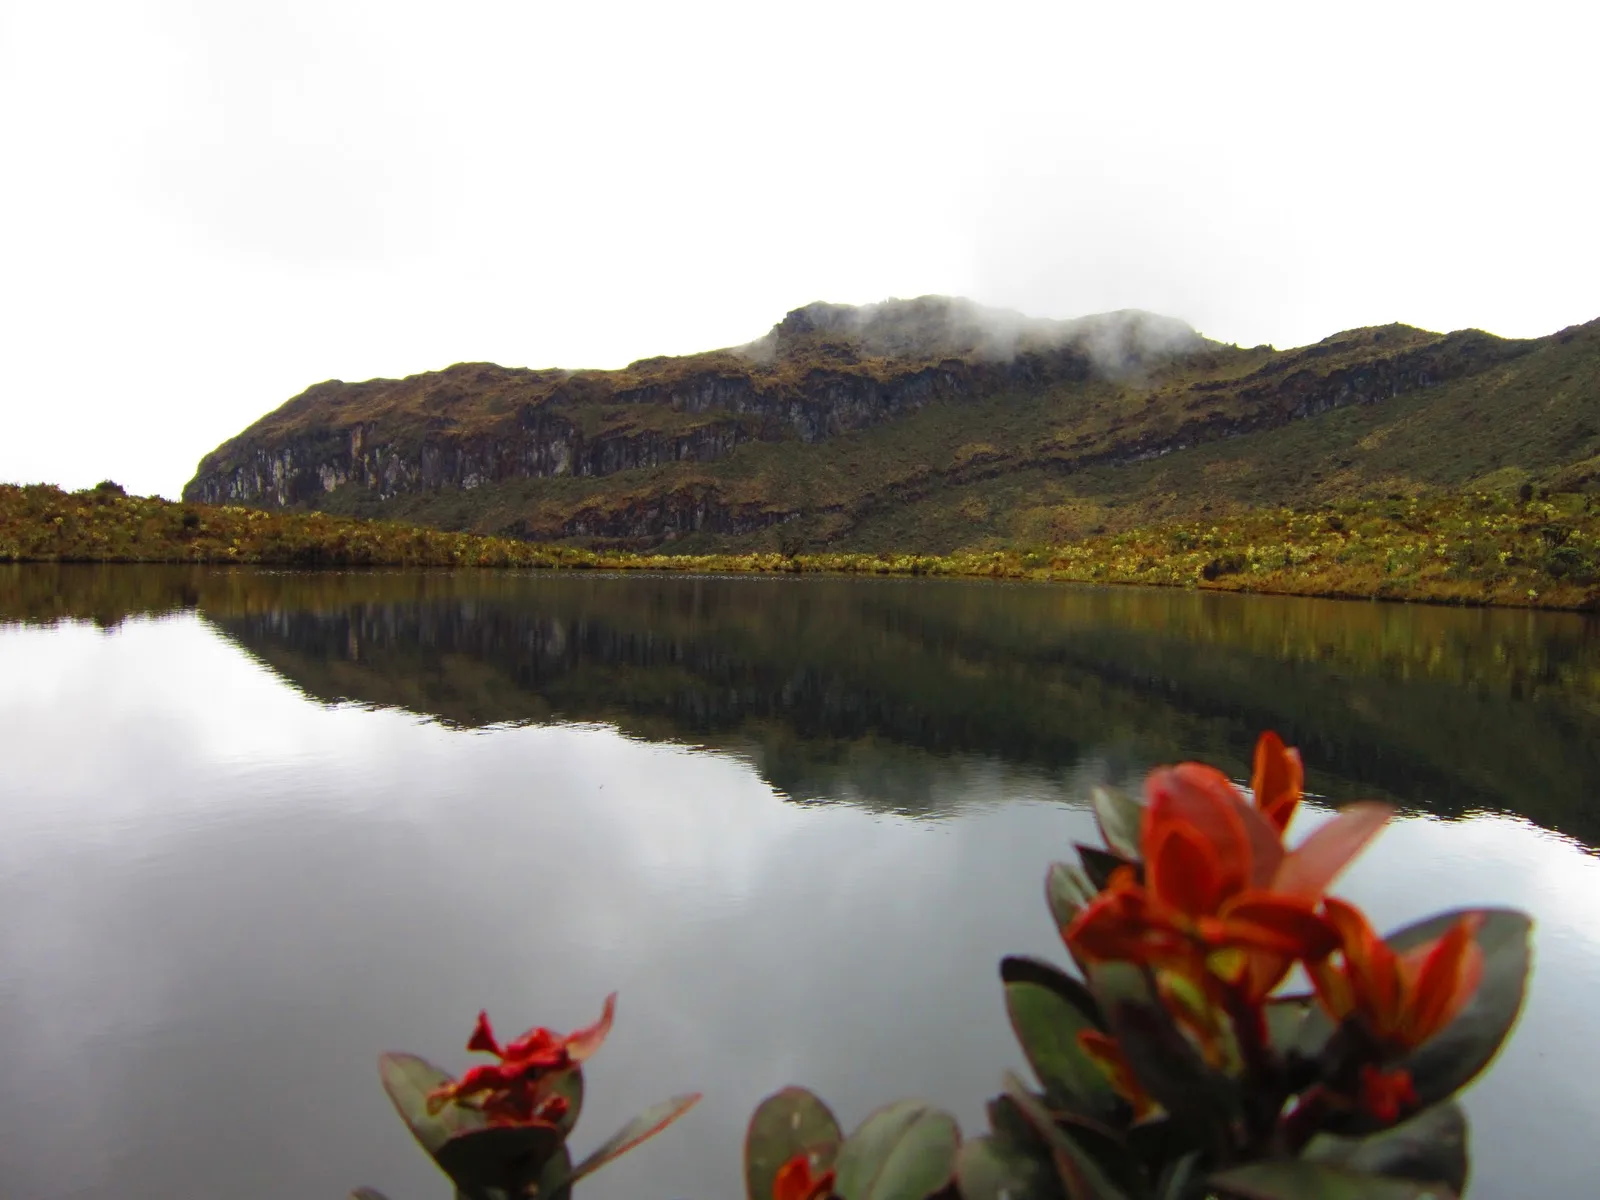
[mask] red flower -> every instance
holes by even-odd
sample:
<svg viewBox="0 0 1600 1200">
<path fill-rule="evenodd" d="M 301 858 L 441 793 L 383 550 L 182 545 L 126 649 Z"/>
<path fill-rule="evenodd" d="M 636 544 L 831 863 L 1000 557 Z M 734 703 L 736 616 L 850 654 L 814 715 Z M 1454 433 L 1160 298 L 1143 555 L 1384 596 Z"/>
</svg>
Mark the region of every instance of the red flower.
<svg viewBox="0 0 1600 1200">
<path fill-rule="evenodd" d="M 1331 897 L 1326 902 L 1326 914 L 1339 933 L 1343 962 L 1326 961 L 1310 968 L 1320 1001 L 1336 1022 L 1356 1017 L 1388 1056 L 1397 1057 L 1423 1044 L 1454 1019 L 1474 994 L 1482 978 L 1484 960 L 1475 936 L 1482 919 L 1473 913 L 1462 917 L 1438 938 L 1399 954 L 1378 937 L 1363 914 L 1353 906 Z"/>
<path fill-rule="evenodd" d="M 1380 1121 L 1393 1122 L 1406 1110 L 1419 1102 L 1409 1072 L 1404 1070 L 1384 1071 L 1369 1064 L 1363 1067 L 1360 1076 L 1362 1106 Z"/>
<path fill-rule="evenodd" d="M 831 1195 L 836 1173 L 831 1169 L 819 1175 L 813 1175 L 811 1158 L 808 1152 L 801 1152 L 792 1157 L 781 1166 L 775 1175 L 772 1194 L 773 1200 L 828 1200 Z"/>
<path fill-rule="evenodd" d="M 1268 731 L 1260 735 L 1255 752 L 1251 788 L 1256 806 L 1281 835 L 1286 831 L 1300 802 L 1303 784 L 1303 766 L 1298 749 L 1286 747 L 1276 732 Z"/>
<path fill-rule="evenodd" d="M 614 1019 L 616 993 L 606 999 L 601 1017 L 596 1023 L 561 1037 L 545 1027 L 535 1027 L 502 1048 L 485 1013 L 481 1011 L 466 1049 L 491 1054 L 500 1059 L 499 1063 L 473 1067 L 456 1080 L 432 1091 L 428 1097 L 429 1112 L 436 1112 L 451 1101 L 480 1109 L 496 1123 L 556 1122 L 568 1110 L 567 1100 L 548 1089 L 547 1080 L 589 1058 L 602 1045 Z"/>
<path fill-rule="evenodd" d="M 1256 778 L 1263 809 L 1250 804 L 1219 770 L 1194 762 L 1155 770 L 1148 776 L 1141 839 L 1145 875 L 1141 885 L 1131 867 L 1118 868 L 1105 891 L 1079 913 L 1065 934 L 1076 953 L 1092 959 L 1132 961 L 1175 970 L 1197 979 L 1209 973 L 1239 986 L 1250 1000 L 1261 1000 L 1280 982 L 1294 961 L 1316 962 L 1338 946 L 1337 932 L 1316 912 L 1325 889 L 1392 814 L 1389 806 L 1367 802 L 1347 806 L 1291 852 L 1283 848 L 1279 819 L 1286 825 L 1299 800 L 1299 757 L 1269 733 L 1258 744 Z"/>
</svg>

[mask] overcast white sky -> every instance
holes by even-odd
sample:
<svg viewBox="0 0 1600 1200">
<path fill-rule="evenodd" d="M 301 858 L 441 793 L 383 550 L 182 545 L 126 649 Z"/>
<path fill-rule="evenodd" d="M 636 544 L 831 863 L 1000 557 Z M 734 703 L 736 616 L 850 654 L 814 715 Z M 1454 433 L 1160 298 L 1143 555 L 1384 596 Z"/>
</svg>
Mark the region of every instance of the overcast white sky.
<svg viewBox="0 0 1600 1200">
<path fill-rule="evenodd" d="M 1600 316 L 1599 18 L 1594 3 L 1029 3 L 745 3 L 403 2 L 399 0 L 0 0 L 0 479 L 85 486 L 110 476 L 134 491 L 176 495 L 205 451 L 315 381 L 403 375 L 476 359 L 531 366 L 608 366 L 750 340 L 799 304 L 947 293 L 1049 317 L 1137 306 L 1178 316 L 1222 341 L 1300 345 L 1352 326 L 1389 322 L 1535 336 Z"/>
</svg>

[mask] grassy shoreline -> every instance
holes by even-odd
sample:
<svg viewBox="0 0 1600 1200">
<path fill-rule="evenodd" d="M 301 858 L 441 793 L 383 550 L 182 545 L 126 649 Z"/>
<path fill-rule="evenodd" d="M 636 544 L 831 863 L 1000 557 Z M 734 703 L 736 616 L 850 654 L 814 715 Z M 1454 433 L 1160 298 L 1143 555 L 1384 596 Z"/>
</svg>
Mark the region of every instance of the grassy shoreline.
<svg viewBox="0 0 1600 1200">
<path fill-rule="evenodd" d="M 208 506 L 128 496 L 113 484 L 71 493 L 49 485 L 0 485 L 0 562 L 188 563 L 328 567 L 388 566 L 956 576 L 1108 584 L 1130 584 L 1288 595 L 1571 610 L 1600 610 L 1600 514 L 1590 496 L 1575 494 L 1515 498 L 1497 493 L 1440 493 L 1347 502 L 1310 509 L 1262 509 L 1216 522 L 1173 522 L 1057 545 L 964 550 L 945 555 L 751 552 L 684 555 L 591 550 L 319 514 Z"/>
</svg>

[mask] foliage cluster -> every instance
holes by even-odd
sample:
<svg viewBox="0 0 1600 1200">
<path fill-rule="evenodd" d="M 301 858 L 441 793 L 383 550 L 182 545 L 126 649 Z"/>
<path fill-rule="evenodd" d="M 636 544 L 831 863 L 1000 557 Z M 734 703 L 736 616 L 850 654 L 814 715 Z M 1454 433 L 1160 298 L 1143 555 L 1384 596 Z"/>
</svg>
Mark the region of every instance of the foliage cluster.
<svg viewBox="0 0 1600 1200">
<path fill-rule="evenodd" d="M 459 566 L 715 572 L 801 572 L 982 577 L 1190 587 L 1266 593 L 1583 609 L 1600 602 L 1600 513 L 1589 495 L 1574 494 L 1513 499 L 1494 492 L 1444 493 L 1345 502 L 1316 509 L 1254 510 L 1217 522 L 1180 521 L 1055 545 L 955 552 L 947 555 L 835 553 L 668 554 L 594 550 L 306 513 L 183 504 L 124 495 L 113 485 L 71 494 L 50 486 L 0 486 L 0 561 L 255 563 L 306 566 Z"/>
<path fill-rule="evenodd" d="M 1388 806 L 1367 801 L 1346 806 L 1291 849 L 1284 840 L 1302 799 L 1301 756 L 1270 732 L 1259 738 L 1248 795 L 1218 770 L 1193 761 L 1151 771 L 1141 800 L 1102 788 L 1093 796 L 1104 847 L 1077 846 L 1079 863 L 1051 866 L 1044 891 L 1074 969 L 1012 955 L 999 966 L 1007 1011 L 1035 1084 L 1007 1072 L 1003 1092 L 988 1103 L 989 1132 L 965 1140 L 954 1118 L 921 1100 L 899 1100 L 872 1113 L 847 1137 L 823 1100 L 801 1087 L 786 1087 L 763 1100 L 748 1123 L 744 1160 L 747 1200 L 1451 1200 L 1464 1193 L 1470 1173 L 1466 1119 L 1454 1097 L 1491 1063 L 1519 1016 L 1531 963 L 1529 919 L 1516 910 L 1477 908 L 1441 914 L 1380 938 L 1361 911 L 1328 889 L 1391 816 Z M 577 1178 L 681 1116 L 697 1095 L 651 1109 L 574 1169 L 564 1146 L 582 1099 L 581 1065 L 609 1031 L 614 995 L 598 1024 L 563 1037 L 540 1027 L 502 1048 L 483 1013 L 466 1048 L 500 1059 L 455 1077 L 408 1053 L 382 1056 L 382 1081 L 407 1125 L 466 1200 L 567 1197 Z M 1297 967 L 1311 982 L 1310 991 L 1283 991 Z"/>
<path fill-rule="evenodd" d="M 235 506 L 211 506 L 170 502 L 158 497 L 131 497 L 109 482 L 92 489 L 70 493 L 49 485 L 0 485 L 0 561 L 203 563 L 253 563 L 304 566 L 446 566 L 545 567 L 593 564 L 593 555 L 579 550 L 449 532 L 392 522 L 355 520 L 318 513 L 287 513 Z"/>
</svg>

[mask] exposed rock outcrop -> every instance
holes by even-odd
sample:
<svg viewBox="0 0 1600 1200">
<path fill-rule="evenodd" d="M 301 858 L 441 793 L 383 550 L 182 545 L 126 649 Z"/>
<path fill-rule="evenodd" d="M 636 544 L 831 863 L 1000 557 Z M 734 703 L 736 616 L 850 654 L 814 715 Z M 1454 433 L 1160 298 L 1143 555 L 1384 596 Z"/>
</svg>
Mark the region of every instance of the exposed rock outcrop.
<svg viewBox="0 0 1600 1200">
<path fill-rule="evenodd" d="M 1142 462 L 1210 441 L 1253 433 L 1350 405 L 1370 404 L 1489 369 L 1537 346 L 1470 331 L 1441 336 L 1403 326 L 1353 331 L 1295 351 L 1249 350 L 1208 341 L 1180 321 L 1128 311 L 1062 322 L 1039 320 L 938 296 L 859 307 L 815 303 L 795 310 L 754 343 L 699 355 L 641 360 L 620 371 L 536 371 L 470 363 L 400 380 L 319 383 L 205 457 L 183 497 L 200 502 L 321 508 L 381 515 L 390 504 L 443 493 L 464 496 L 450 515 L 423 513 L 420 518 L 470 524 L 491 504 L 471 497 L 482 488 L 495 492 L 497 514 L 486 528 L 540 538 L 579 538 L 644 546 L 698 531 L 736 536 L 837 507 L 863 512 L 947 483 L 1040 465 L 1059 471 Z M 1053 417 L 1049 437 L 1006 451 L 973 450 L 881 480 L 859 477 L 850 498 L 780 495 L 782 490 L 732 486 L 712 469 L 753 443 L 792 443 L 797 457 L 819 443 L 946 404 L 969 405 L 995 397 L 1042 397 Z M 635 480 L 602 494 L 576 484 L 614 476 Z M 986 446 L 985 430 L 974 428 L 971 444 Z"/>
</svg>

